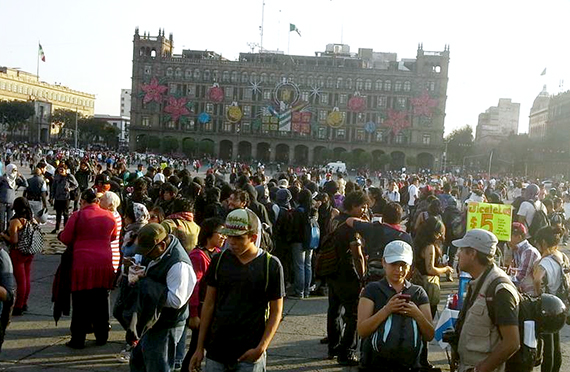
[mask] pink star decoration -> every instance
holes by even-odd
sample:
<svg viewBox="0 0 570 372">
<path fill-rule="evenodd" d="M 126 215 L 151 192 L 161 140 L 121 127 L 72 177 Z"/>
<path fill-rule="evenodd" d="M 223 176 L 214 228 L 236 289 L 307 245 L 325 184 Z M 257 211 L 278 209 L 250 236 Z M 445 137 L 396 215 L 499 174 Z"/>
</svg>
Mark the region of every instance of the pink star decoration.
<svg viewBox="0 0 570 372">
<path fill-rule="evenodd" d="M 410 126 L 410 123 L 407 118 L 408 113 L 404 111 L 397 111 L 389 108 L 388 113 L 388 118 L 384 121 L 384 125 L 390 127 L 393 134 L 396 135 L 402 130 Z"/>
<path fill-rule="evenodd" d="M 165 112 L 171 115 L 172 121 L 176 122 L 181 116 L 190 114 L 190 112 L 186 106 L 187 102 L 187 98 L 183 97 L 178 99 L 174 97 L 168 97 L 168 105 L 164 108 L 164 112 Z"/>
<path fill-rule="evenodd" d="M 432 99 L 429 95 L 427 91 L 425 91 L 418 97 L 410 99 L 413 106 L 414 115 L 431 117 L 433 113 L 433 109 L 438 105 L 438 99 Z"/>
<path fill-rule="evenodd" d="M 168 90 L 168 87 L 163 85 L 159 85 L 158 81 L 154 76 L 149 84 L 142 84 L 141 88 L 145 94 L 143 99 L 143 103 L 146 104 L 152 101 L 156 101 L 156 102 L 160 103 L 162 99 L 162 95 Z"/>
</svg>

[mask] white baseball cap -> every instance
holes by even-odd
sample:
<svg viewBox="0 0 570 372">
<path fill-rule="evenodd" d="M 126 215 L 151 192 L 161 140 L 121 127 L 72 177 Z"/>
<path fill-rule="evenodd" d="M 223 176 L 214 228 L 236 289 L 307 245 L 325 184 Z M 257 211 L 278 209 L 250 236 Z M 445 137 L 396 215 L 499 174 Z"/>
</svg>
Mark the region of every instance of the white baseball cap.
<svg viewBox="0 0 570 372">
<path fill-rule="evenodd" d="M 387 263 L 392 263 L 400 261 L 412 266 L 413 258 L 413 251 L 411 246 L 407 243 L 403 241 L 399 240 L 395 240 L 385 245 L 384 253 L 383 257 Z"/>
<path fill-rule="evenodd" d="M 498 240 L 496 236 L 493 233 L 483 229 L 473 229 L 467 232 L 463 238 L 457 240 L 453 240 L 452 243 L 455 247 L 459 248 L 463 248 L 467 247 L 472 248 L 476 250 L 489 256 L 494 256 L 496 252 Z"/>
</svg>

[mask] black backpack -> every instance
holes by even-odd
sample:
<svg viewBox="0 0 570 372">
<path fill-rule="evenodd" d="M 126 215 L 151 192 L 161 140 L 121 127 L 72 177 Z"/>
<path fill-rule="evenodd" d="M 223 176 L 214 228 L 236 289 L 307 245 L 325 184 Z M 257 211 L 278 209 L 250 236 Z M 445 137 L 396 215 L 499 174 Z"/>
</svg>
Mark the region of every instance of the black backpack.
<svg viewBox="0 0 570 372">
<path fill-rule="evenodd" d="M 538 323 L 541 318 L 540 303 L 540 297 L 532 297 L 526 294 L 519 294 L 519 327 L 520 347 L 518 351 L 507 360 L 506 365 L 506 370 L 511 371 L 530 371 L 537 363 L 539 356 L 536 349 L 529 346 L 524 343 L 525 335 L 525 321 L 535 321 L 534 338 L 538 339 L 539 335 L 536 329 Z M 491 282 L 486 292 L 486 300 L 489 316 L 494 324 L 495 323 L 493 307 L 494 295 L 496 294 L 497 288 L 500 284 L 507 284 L 513 286 L 512 282 L 507 278 L 503 277 L 499 277 Z"/>
<path fill-rule="evenodd" d="M 422 348 L 422 337 L 421 332 L 417 323 L 412 317 L 394 313 L 389 316 L 378 328 L 373 334 L 363 340 L 362 345 L 361 362 L 363 366 L 376 366 L 380 365 L 399 366 L 409 368 L 415 368 Z M 413 286 L 408 288 L 404 289 L 403 293 L 413 296 L 421 288 Z M 381 286 L 381 292 L 384 297 L 386 303 L 391 299 L 392 293 L 386 293 L 384 286 Z"/>
<path fill-rule="evenodd" d="M 550 225 L 550 221 L 545 213 L 542 208 L 536 208 L 536 205 L 531 201 L 527 201 L 532 204 L 535 210 L 535 213 L 532 222 L 529 227 L 529 233 L 531 237 L 534 237 L 538 231 L 542 228 Z"/>
</svg>

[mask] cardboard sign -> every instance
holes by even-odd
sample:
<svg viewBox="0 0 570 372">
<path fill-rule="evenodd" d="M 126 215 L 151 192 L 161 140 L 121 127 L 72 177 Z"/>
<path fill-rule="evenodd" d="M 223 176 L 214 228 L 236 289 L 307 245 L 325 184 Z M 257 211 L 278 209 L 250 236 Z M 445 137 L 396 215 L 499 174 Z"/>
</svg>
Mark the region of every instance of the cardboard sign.
<svg viewBox="0 0 570 372">
<path fill-rule="evenodd" d="M 494 233 L 499 241 L 509 241 L 511 237 L 512 213 L 512 206 L 504 204 L 493 204 L 472 202 L 468 204 L 467 225 L 467 231 L 476 228 L 484 229 Z"/>
</svg>

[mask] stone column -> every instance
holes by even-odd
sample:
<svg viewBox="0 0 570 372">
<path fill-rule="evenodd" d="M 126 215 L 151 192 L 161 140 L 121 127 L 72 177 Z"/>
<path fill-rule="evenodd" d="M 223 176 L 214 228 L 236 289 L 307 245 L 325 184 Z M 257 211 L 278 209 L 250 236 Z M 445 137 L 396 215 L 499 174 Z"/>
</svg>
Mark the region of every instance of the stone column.
<svg viewBox="0 0 570 372">
<path fill-rule="evenodd" d="M 295 159 L 294 158 L 295 153 L 294 150 L 294 146 L 289 145 L 289 165 L 293 165 Z"/>
<path fill-rule="evenodd" d="M 250 141 L 251 145 L 251 152 L 252 160 L 258 160 L 257 147 L 257 143 L 251 143 Z"/>
<path fill-rule="evenodd" d="M 311 166 L 313 165 L 314 161 L 314 147 L 309 147 L 308 150 L 308 165 Z"/>
<path fill-rule="evenodd" d="M 233 160 L 237 160 L 238 150 L 238 141 L 236 140 L 235 139 L 232 143 L 232 154 L 231 159 Z"/>
</svg>

